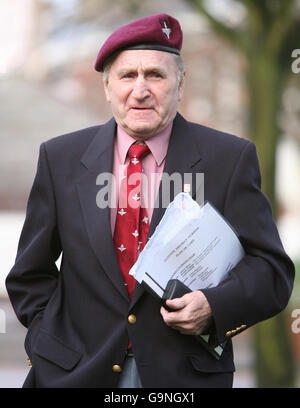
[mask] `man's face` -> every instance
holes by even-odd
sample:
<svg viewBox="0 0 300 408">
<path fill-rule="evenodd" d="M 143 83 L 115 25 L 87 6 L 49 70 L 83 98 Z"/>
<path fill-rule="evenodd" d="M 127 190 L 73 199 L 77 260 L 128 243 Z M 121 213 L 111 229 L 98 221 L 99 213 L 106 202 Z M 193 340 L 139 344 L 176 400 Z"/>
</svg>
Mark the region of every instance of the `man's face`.
<svg viewBox="0 0 300 408">
<path fill-rule="evenodd" d="M 181 100 L 183 92 L 183 79 L 178 84 L 177 65 L 174 55 L 166 52 L 151 50 L 127 50 L 121 52 L 113 62 L 109 71 L 108 78 L 104 80 L 104 87 L 107 100 L 112 106 L 112 111 L 116 121 L 125 131 L 137 140 L 145 140 L 163 130 L 175 117 L 177 110 L 178 102 Z"/>
</svg>

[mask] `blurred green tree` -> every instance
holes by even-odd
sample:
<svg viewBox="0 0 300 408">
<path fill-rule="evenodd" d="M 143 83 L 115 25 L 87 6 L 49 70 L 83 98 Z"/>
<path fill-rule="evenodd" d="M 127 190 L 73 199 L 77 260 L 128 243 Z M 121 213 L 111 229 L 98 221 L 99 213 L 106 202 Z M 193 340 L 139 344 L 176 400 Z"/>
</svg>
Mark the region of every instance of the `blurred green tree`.
<svg viewBox="0 0 300 408">
<path fill-rule="evenodd" d="M 261 167 L 262 181 L 262 189 L 270 200 L 275 218 L 278 213 L 278 205 L 276 200 L 275 179 L 276 147 L 282 132 L 279 126 L 278 120 L 282 104 L 282 94 L 292 73 L 291 65 L 293 61 L 292 56 L 293 49 L 299 48 L 300 17 L 299 2 L 295 0 L 228 0 L 228 6 L 242 8 L 243 16 L 239 23 L 232 24 L 227 19 L 223 21 L 215 15 L 208 1 L 202 0 L 186 0 L 194 9 L 206 17 L 215 33 L 225 40 L 245 57 L 247 64 L 245 72 L 245 81 L 249 96 L 249 115 L 248 126 L 250 139 L 256 144 Z M 258 387 L 293 387 L 295 380 L 295 369 L 289 336 L 287 332 L 287 320 L 284 311 L 277 316 L 257 325 L 254 330 L 254 343 L 256 355 L 256 363 L 257 383 Z"/>
</svg>

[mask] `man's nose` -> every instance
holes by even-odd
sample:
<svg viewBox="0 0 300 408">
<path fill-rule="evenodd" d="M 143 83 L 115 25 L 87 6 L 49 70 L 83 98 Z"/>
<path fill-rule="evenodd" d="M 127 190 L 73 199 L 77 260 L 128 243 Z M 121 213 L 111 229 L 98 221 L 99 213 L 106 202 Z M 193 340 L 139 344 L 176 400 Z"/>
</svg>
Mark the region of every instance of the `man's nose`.
<svg viewBox="0 0 300 408">
<path fill-rule="evenodd" d="M 132 92 L 132 96 L 139 100 L 145 99 L 146 98 L 150 95 L 150 91 L 147 85 L 147 83 L 146 79 L 142 77 L 138 77 L 135 82 L 133 88 Z"/>
</svg>

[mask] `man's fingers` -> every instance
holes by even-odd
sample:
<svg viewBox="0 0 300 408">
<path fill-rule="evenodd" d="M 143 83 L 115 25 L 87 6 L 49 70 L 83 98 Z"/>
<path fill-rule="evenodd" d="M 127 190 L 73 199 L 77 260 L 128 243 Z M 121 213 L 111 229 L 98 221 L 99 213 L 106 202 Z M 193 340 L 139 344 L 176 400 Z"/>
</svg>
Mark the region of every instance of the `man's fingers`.
<svg viewBox="0 0 300 408">
<path fill-rule="evenodd" d="M 209 323 L 212 314 L 210 306 L 206 298 L 202 292 L 196 291 L 197 292 L 192 292 L 185 295 L 180 298 L 166 301 L 166 306 L 171 310 L 169 311 L 162 307 L 161 310 L 161 314 L 165 323 L 170 327 L 184 334 L 188 334 L 197 335 L 204 331 Z"/>
<path fill-rule="evenodd" d="M 184 310 L 180 309 L 174 309 L 174 311 L 169 311 L 167 310 L 163 307 L 161 307 L 161 313 L 164 320 L 166 324 L 174 328 L 175 328 L 176 325 L 180 325 L 182 328 L 182 325 L 186 323 L 188 324 L 188 320 L 186 318 L 186 313 Z"/>
<path fill-rule="evenodd" d="M 175 324 L 180 322 L 180 320 L 178 318 L 178 311 L 177 313 L 175 309 L 174 312 L 170 312 L 167 310 L 162 306 L 161 309 L 161 314 L 166 324 Z"/>
<path fill-rule="evenodd" d="M 185 295 L 179 298 L 176 298 L 171 300 L 169 299 L 166 301 L 166 305 L 172 309 L 178 310 L 184 308 L 187 304 L 187 300 L 185 296 Z"/>
<path fill-rule="evenodd" d="M 174 317 L 175 312 L 170 312 L 167 310 L 162 306 L 160 310 L 162 316 L 165 323 L 169 326 L 173 328 L 175 327 L 173 326 L 177 324 L 175 323 L 178 323 L 176 316 L 175 315 L 175 320 Z"/>
<path fill-rule="evenodd" d="M 180 311 L 176 312 L 177 311 L 171 312 L 167 311 L 163 306 L 160 311 L 164 321 L 168 327 L 178 331 L 182 334 L 193 335 L 199 334 L 202 330 L 202 329 L 201 325 L 196 327 L 195 326 L 192 322 L 186 321 L 180 316 Z"/>
</svg>

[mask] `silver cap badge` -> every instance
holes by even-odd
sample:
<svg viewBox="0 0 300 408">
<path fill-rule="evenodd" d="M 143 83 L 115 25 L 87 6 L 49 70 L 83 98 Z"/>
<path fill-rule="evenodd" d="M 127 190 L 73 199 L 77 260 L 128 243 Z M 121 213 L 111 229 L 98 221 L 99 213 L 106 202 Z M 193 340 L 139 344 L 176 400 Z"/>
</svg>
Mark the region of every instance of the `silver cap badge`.
<svg viewBox="0 0 300 408">
<path fill-rule="evenodd" d="M 170 35 L 172 31 L 171 29 L 167 27 L 166 21 L 164 21 L 164 28 L 162 28 L 163 33 L 168 37 L 169 40 L 170 36 Z"/>
</svg>

